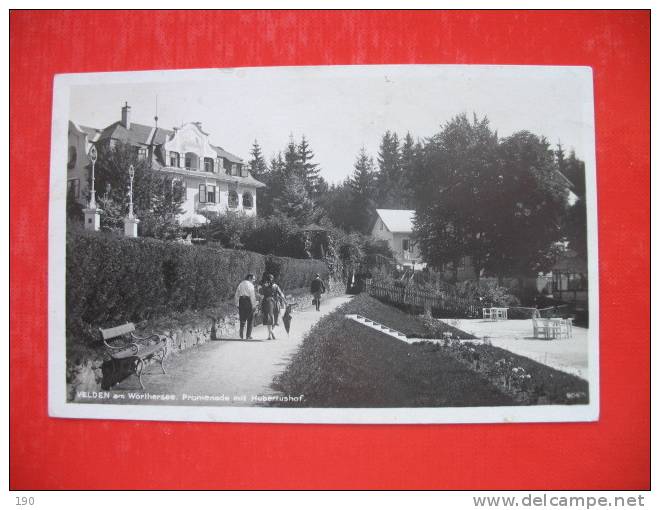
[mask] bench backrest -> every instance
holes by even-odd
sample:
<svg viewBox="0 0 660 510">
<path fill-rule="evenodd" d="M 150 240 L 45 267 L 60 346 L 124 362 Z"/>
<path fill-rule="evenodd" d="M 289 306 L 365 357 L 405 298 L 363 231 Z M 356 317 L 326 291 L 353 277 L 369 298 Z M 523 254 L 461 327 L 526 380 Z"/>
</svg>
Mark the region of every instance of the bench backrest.
<svg viewBox="0 0 660 510">
<path fill-rule="evenodd" d="M 135 327 L 134 323 L 126 323 L 126 324 L 110 328 L 104 329 L 100 329 L 101 335 L 103 340 L 108 340 L 123 336 L 135 331 Z"/>
</svg>

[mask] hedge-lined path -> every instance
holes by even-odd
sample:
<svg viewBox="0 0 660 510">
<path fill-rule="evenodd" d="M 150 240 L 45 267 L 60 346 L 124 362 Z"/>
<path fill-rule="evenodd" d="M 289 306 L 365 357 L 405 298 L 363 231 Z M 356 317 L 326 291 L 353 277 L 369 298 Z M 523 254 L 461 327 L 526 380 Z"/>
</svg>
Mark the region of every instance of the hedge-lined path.
<svg viewBox="0 0 660 510">
<path fill-rule="evenodd" d="M 177 400 L 166 404 L 233 405 L 251 406 L 263 405 L 263 401 L 253 401 L 251 396 L 274 396 L 279 394 L 270 387 L 274 377 L 282 372 L 309 330 L 323 317 L 351 299 L 348 294 L 323 300 L 319 313 L 311 306 L 306 310 L 294 312 L 289 335 L 285 331 L 280 317 L 280 325 L 274 329 L 277 340 L 266 340 L 268 335 L 265 325 L 253 328 L 252 341 L 239 341 L 237 331 L 236 340 L 220 340 L 207 343 L 170 356 L 165 363 L 167 375 L 161 374 L 159 365 L 151 365 L 143 377 L 146 392 L 153 394 L 176 394 Z M 130 377 L 114 388 L 113 393 L 139 391 L 136 378 Z M 184 393 L 190 397 L 226 396 L 230 401 L 190 400 L 183 400 Z M 129 399 L 120 401 L 127 403 L 139 403 Z M 246 401 L 234 399 L 245 395 Z M 158 402 L 138 401 L 142 404 Z"/>
</svg>

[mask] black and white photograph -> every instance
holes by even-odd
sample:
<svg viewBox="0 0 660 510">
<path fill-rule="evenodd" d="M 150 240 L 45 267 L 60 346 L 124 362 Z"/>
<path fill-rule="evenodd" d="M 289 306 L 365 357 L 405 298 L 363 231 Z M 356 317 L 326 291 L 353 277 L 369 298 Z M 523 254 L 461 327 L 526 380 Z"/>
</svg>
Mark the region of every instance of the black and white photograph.
<svg viewBox="0 0 660 510">
<path fill-rule="evenodd" d="M 597 234 L 593 85 L 591 68 L 564 66 L 374 65 L 249 68 L 73 74 L 55 76 L 52 120 L 49 275 L 49 413 L 61 417 L 201 421 L 320 423 L 434 423 L 584 421 L 599 419 Z"/>
</svg>

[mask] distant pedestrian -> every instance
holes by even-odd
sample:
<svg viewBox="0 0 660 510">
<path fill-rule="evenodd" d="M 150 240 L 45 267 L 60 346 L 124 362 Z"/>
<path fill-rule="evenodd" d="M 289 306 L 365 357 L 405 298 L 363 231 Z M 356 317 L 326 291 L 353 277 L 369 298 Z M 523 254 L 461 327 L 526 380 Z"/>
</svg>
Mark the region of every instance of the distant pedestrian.
<svg viewBox="0 0 660 510">
<path fill-rule="evenodd" d="M 315 306 L 317 311 L 320 311 L 321 295 L 326 292 L 326 288 L 323 281 L 321 279 L 319 274 L 317 273 L 312 281 L 310 286 L 310 290 L 313 296 L 314 296 L 313 303 Z"/>
<path fill-rule="evenodd" d="M 273 327 L 278 325 L 279 313 L 280 304 L 286 305 L 286 299 L 280 288 L 275 282 L 272 274 L 267 274 L 261 288 L 261 293 L 263 297 L 262 302 L 262 323 L 267 326 L 269 340 L 276 338 L 273 331 Z"/>
<path fill-rule="evenodd" d="M 257 305 L 257 301 L 255 293 L 254 283 L 254 275 L 250 273 L 245 278 L 237 287 L 234 298 L 235 305 L 239 310 L 239 321 L 240 325 L 239 336 L 243 340 L 244 329 L 247 322 L 246 339 L 250 341 L 252 332 L 253 320 L 254 311 Z"/>
</svg>

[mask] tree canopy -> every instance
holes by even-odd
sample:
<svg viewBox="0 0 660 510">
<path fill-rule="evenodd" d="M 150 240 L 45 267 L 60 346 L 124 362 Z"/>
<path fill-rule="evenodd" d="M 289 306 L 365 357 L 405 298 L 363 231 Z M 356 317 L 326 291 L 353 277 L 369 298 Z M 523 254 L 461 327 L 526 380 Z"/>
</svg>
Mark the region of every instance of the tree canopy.
<svg viewBox="0 0 660 510">
<path fill-rule="evenodd" d="M 554 153 L 545 139 L 523 130 L 499 141 L 486 118 L 469 121 L 466 115 L 459 115 L 448 122 L 438 134 L 430 138 L 423 148 L 420 161 L 416 169 L 416 231 L 423 256 L 431 265 L 438 267 L 447 262 L 457 262 L 461 257 L 470 256 L 477 274 L 483 270 L 500 275 L 521 275 L 549 269 L 554 244 L 562 241 L 561 221 L 568 208 L 566 182 L 560 174 Z"/>
<path fill-rule="evenodd" d="M 133 205 L 135 214 L 140 220 L 139 229 L 140 235 L 145 236 L 172 239 L 180 234 L 176 216 L 182 213 L 181 205 L 185 197 L 183 184 L 172 176 L 151 170 L 147 159 L 140 159 L 135 148 L 126 143 L 118 143 L 113 147 L 100 147 L 95 168 L 95 185 L 97 200 L 102 211 L 101 218 L 101 227 L 105 230 L 122 231 L 124 219 L 128 212 L 130 179 L 128 169 L 132 165 L 134 169 L 133 192 Z"/>
</svg>

